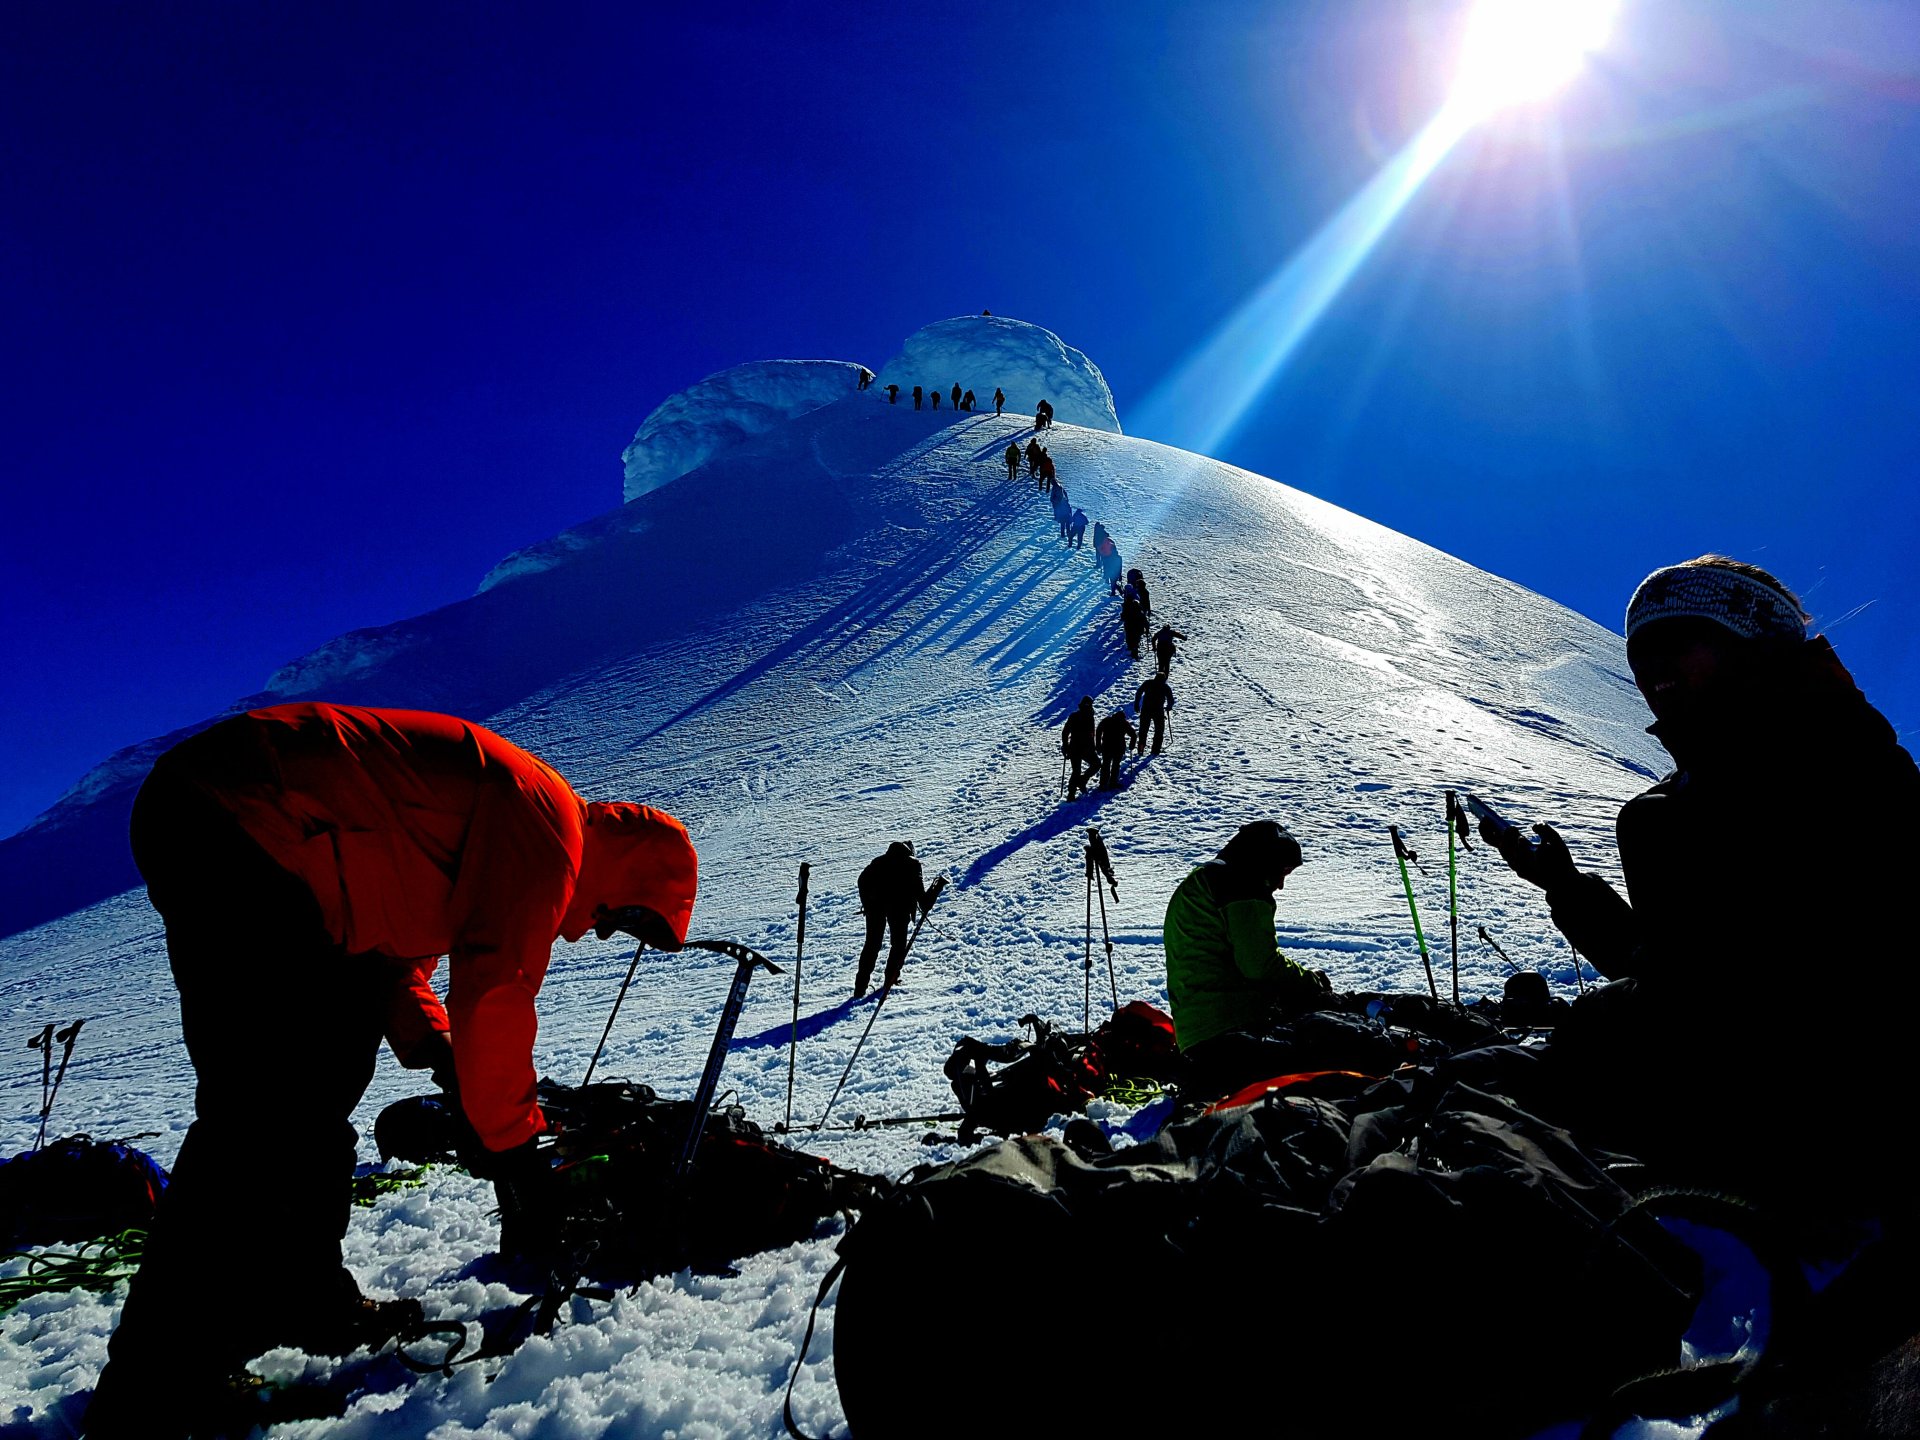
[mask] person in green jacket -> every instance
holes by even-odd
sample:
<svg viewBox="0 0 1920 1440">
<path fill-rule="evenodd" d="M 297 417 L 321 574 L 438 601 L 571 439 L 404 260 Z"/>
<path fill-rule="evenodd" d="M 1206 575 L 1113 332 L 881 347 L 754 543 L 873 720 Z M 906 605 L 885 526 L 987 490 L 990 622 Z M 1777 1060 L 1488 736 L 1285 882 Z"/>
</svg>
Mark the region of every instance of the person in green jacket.
<svg viewBox="0 0 1920 1440">
<path fill-rule="evenodd" d="M 1168 985 L 1177 1043 L 1187 1061 L 1191 1083 L 1205 1091 L 1223 1093 L 1272 1073 L 1263 1068 L 1262 1052 L 1270 1045 L 1263 1035 L 1275 1011 L 1306 1010 L 1329 994 L 1325 977 L 1296 964 L 1277 949 L 1274 895 L 1303 860 L 1299 842 L 1278 822 L 1263 819 L 1242 826 L 1214 860 L 1195 868 L 1173 893 L 1163 922 Z"/>
</svg>

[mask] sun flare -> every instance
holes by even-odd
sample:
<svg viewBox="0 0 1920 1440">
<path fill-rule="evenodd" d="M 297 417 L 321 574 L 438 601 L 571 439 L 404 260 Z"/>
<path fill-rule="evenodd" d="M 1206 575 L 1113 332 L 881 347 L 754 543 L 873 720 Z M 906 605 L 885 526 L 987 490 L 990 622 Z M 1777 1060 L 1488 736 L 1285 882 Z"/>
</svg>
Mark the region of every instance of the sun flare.
<svg viewBox="0 0 1920 1440">
<path fill-rule="evenodd" d="M 1620 0 L 1480 0 L 1469 19 L 1453 92 L 1454 103 L 1476 116 L 1545 98 L 1577 75 L 1587 57 L 1606 43 L 1618 14 Z"/>
</svg>

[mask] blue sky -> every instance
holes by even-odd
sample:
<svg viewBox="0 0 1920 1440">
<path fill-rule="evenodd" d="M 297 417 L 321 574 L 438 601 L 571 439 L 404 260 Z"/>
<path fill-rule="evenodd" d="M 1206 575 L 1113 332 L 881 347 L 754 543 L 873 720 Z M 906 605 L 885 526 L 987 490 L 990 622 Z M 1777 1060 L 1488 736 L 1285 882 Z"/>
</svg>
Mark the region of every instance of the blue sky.
<svg viewBox="0 0 1920 1440">
<path fill-rule="evenodd" d="M 986 307 L 1046 324 L 1100 363 L 1128 415 L 1424 126 L 1443 101 L 1464 5 L 1380 0 L 1252 4 L 733 7 L 718 17 L 631 6 L 7 7 L 0 17 L 0 327 L 9 360 L 0 408 L 8 442 L 0 570 L 0 833 L 19 827 L 110 749 L 211 714 L 316 643 L 462 598 L 500 555 L 618 503 L 620 448 L 659 399 L 718 367 L 780 355 L 884 362 L 921 323 Z M 1920 375 L 1920 12 L 1899 3 L 1625 0 L 1614 42 L 1556 102 L 1478 127 L 1437 166 L 1216 453 L 1357 510 L 1617 626 L 1627 593 L 1648 568 L 1710 548 L 1760 561 L 1800 588 L 1869 693 L 1912 740 L 1920 724 L 1916 375 Z"/>
</svg>

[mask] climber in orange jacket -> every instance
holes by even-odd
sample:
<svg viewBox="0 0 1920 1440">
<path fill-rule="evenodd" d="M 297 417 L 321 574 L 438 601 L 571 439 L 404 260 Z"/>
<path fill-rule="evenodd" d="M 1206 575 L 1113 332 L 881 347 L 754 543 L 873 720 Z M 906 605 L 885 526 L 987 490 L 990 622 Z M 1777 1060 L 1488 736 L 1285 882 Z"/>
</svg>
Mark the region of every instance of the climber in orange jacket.
<svg viewBox="0 0 1920 1440">
<path fill-rule="evenodd" d="M 535 1001 L 554 941 L 624 930 L 662 950 L 684 944 L 696 889 L 697 857 L 682 824 L 641 804 L 584 802 L 552 767 L 482 727 L 445 715 L 300 702 L 235 715 L 161 755 L 134 805 L 131 841 L 152 902 L 163 918 L 186 1046 L 197 1076 L 196 1109 L 141 1270 L 131 1289 L 88 1420 L 87 1434 L 153 1433 L 155 1395 L 173 1395 L 188 1418 L 195 1384 L 215 1389 L 250 1357 L 277 1343 L 332 1354 L 379 1342 L 420 1313 L 416 1301 L 370 1302 L 340 1264 L 356 1145 L 350 1117 L 371 1079 L 382 1035 L 404 1067 L 430 1070 L 458 1100 L 471 1129 L 466 1165 L 500 1186 L 504 1211 L 547 1216 L 551 1177 L 534 1139 L 546 1126 L 534 1092 Z M 206 1284 L 203 1266 L 214 1252 L 274 1263 L 275 1280 L 239 1301 Z M 429 983 L 441 955 L 450 957 L 444 1009 Z"/>
</svg>

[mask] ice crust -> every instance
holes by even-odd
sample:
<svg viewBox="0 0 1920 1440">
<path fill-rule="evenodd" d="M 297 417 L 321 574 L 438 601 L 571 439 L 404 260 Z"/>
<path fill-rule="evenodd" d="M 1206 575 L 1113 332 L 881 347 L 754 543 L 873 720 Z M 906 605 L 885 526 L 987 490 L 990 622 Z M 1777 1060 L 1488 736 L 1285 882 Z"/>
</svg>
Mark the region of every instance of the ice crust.
<svg viewBox="0 0 1920 1440">
<path fill-rule="evenodd" d="M 716 373 L 667 398 L 644 419 L 624 453 L 624 499 L 629 502 L 686 474 L 732 446 L 854 392 L 861 367 L 853 362 L 822 360 L 773 360 L 740 365 Z M 509 557 L 481 587 L 492 583 L 515 557 Z"/>
</svg>

